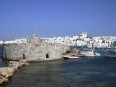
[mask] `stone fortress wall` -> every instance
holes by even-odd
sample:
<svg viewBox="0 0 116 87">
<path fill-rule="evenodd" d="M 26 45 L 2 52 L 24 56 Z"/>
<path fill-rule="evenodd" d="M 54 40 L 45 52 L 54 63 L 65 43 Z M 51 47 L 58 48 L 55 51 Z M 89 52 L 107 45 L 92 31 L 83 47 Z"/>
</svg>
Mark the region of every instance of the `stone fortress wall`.
<svg viewBox="0 0 116 87">
<path fill-rule="evenodd" d="M 62 54 L 66 53 L 69 49 L 69 46 L 67 45 L 58 44 L 54 43 L 48 43 L 41 39 L 36 37 L 34 34 L 31 38 L 32 39 L 28 39 L 27 43 L 21 43 L 5 45 L 4 48 L 3 59 L 14 60 L 27 59 L 29 61 L 42 61 L 53 60 L 60 59 L 62 58 Z"/>
</svg>

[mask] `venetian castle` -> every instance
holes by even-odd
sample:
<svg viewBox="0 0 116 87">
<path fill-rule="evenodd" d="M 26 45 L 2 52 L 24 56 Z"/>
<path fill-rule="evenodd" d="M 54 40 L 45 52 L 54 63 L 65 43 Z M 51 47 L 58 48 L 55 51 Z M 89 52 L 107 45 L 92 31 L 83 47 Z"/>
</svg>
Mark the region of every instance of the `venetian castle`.
<svg viewBox="0 0 116 87">
<path fill-rule="evenodd" d="M 12 60 L 13 60 L 27 59 L 27 61 L 45 61 L 52 60 L 61 59 L 63 54 L 67 52 L 69 50 L 69 46 L 67 45 L 55 43 L 50 43 L 46 42 L 43 40 L 39 38 L 34 35 L 32 35 L 32 37 L 26 41 L 22 43 L 15 43 L 9 44 L 5 44 L 4 47 L 3 59 Z"/>
</svg>

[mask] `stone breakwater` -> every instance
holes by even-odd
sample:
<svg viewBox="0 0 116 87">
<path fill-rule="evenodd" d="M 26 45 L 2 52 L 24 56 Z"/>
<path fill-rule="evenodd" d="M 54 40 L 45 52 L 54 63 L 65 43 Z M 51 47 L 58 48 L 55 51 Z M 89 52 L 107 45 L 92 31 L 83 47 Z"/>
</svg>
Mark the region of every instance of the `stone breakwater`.
<svg viewBox="0 0 116 87">
<path fill-rule="evenodd" d="M 22 59 L 24 60 L 16 61 L 10 61 L 8 65 L 8 67 L 0 67 L 0 84 L 3 84 L 4 82 L 8 82 L 9 77 L 11 77 L 14 73 L 16 71 L 21 67 L 27 65 L 28 65 L 28 63 L 26 59 Z"/>
<path fill-rule="evenodd" d="M 34 34 L 30 39 L 28 39 L 27 43 L 16 44 L 12 44 L 6 45 L 4 46 L 3 59 L 14 60 L 27 59 L 27 61 L 44 61 L 53 60 L 60 59 L 62 58 L 62 54 L 66 53 L 69 49 L 69 46 L 67 45 L 58 44 L 52 43 L 48 43 L 41 39 L 36 37 Z"/>
</svg>

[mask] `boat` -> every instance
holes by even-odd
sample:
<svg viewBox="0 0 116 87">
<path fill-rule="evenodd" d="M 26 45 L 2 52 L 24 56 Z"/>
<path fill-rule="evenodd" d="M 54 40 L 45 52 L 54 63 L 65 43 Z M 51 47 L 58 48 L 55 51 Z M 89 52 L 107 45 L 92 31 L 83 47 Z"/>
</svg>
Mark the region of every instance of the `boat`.
<svg viewBox="0 0 116 87">
<path fill-rule="evenodd" d="M 100 56 L 102 55 L 98 53 L 93 51 L 94 50 L 87 50 L 85 51 L 81 51 L 80 54 L 82 56 Z"/>
<path fill-rule="evenodd" d="M 64 59 L 69 60 L 78 59 L 80 57 L 76 56 L 63 56 Z"/>
<path fill-rule="evenodd" d="M 114 42 L 108 50 L 109 52 L 113 52 L 116 53 L 116 41 L 114 41 Z"/>
</svg>

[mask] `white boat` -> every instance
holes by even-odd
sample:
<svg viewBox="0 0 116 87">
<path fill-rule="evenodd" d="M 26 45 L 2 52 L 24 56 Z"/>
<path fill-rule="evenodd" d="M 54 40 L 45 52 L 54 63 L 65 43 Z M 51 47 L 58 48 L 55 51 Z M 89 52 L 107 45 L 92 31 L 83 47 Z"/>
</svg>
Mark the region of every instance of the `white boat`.
<svg viewBox="0 0 116 87">
<path fill-rule="evenodd" d="M 81 50 L 80 55 L 85 56 L 100 56 L 102 55 L 98 53 L 93 51 L 94 50 L 90 50 L 86 51 L 82 51 Z"/>
<path fill-rule="evenodd" d="M 116 53 L 116 41 L 113 41 L 115 42 L 111 45 L 110 49 L 108 49 L 109 52 L 113 52 Z"/>
<path fill-rule="evenodd" d="M 63 58 L 67 60 L 78 59 L 80 57 L 74 56 L 63 56 Z"/>
<path fill-rule="evenodd" d="M 110 52 L 114 52 L 115 53 L 116 52 L 116 48 L 111 48 L 107 50 Z"/>
</svg>

